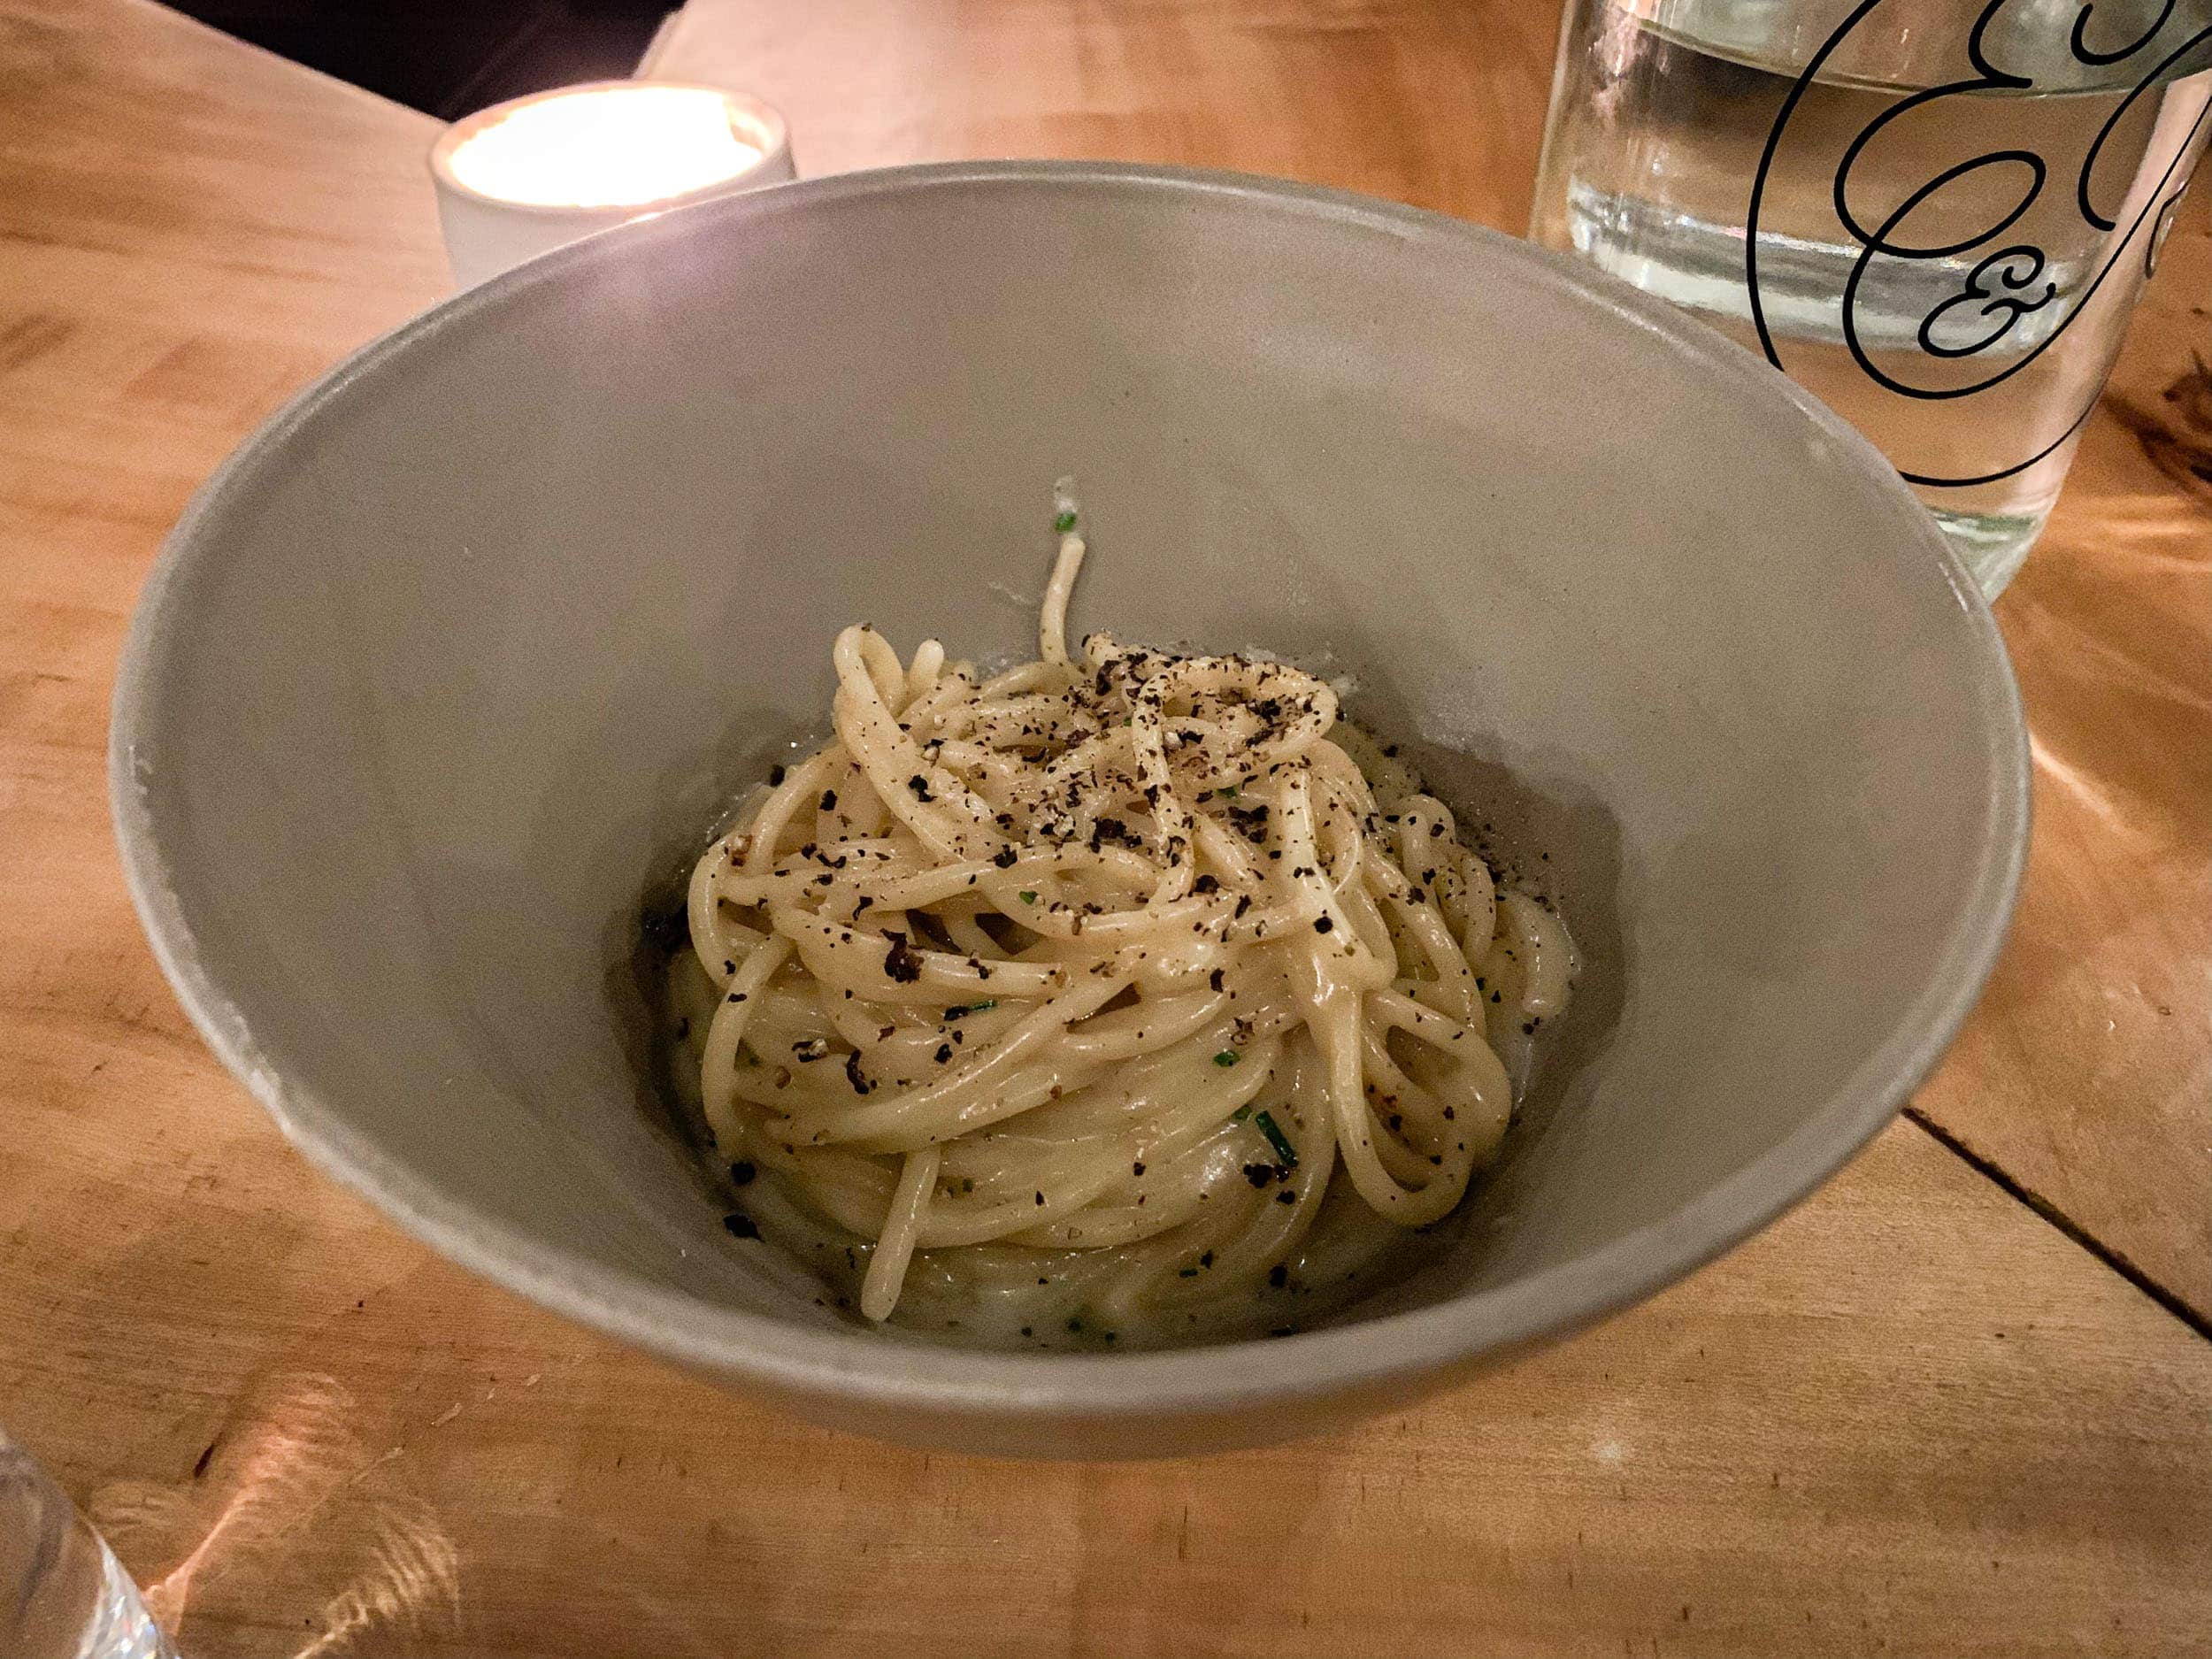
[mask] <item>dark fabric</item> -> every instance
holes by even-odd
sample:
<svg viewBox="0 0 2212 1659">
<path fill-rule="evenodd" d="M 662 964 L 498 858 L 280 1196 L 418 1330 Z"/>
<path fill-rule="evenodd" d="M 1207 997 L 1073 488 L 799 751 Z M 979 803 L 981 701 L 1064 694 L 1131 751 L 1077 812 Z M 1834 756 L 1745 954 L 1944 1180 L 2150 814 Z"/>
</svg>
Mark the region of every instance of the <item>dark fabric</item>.
<svg viewBox="0 0 2212 1659">
<path fill-rule="evenodd" d="M 505 98 L 570 82 L 630 74 L 673 0 L 173 0 L 180 11 L 283 56 L 449 120 Z"/>
</svg>

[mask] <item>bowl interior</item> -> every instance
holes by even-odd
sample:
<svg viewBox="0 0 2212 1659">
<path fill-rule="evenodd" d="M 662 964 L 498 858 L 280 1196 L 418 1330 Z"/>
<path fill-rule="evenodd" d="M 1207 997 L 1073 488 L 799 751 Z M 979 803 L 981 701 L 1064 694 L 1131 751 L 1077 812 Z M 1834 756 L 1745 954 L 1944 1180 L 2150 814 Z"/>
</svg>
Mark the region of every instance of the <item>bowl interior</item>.
<svg viewBox="0 0 2212 1659">
<path fill-rule="evenodd" d="M 1863 446 L 1746 355 L 1502 237 L 1326 195 L 1113 170 L 1005 167 L 851 178 L 709 204 L 568 250 L 436 311 L 347 368 L 247 450 L 196 508 L 147 600 L 119 703 L 116 773 L 126 855 L 158 945 L 209 1033 L 297 1134 L 400 1216 L 512 1283 L 700 1363 L 741 1373 L 775 1364 L 787 1333 L 826 1379 L 897 1375 L 983 1388 L 1055 1362 L 926 1353 L 843 1330 L 803 1277 L 724 1233 L 649 1087 L 635 962 L 638 910 L 783 743 L 823 728 L 834 630 L 851 618 L 981 657 L 1024 650 L 1049 553 L 1050 483 L 1075 473 L 1094 534 L 1076 619 L 1143 640 L 1269 649 L 1358 675 L 1355 710 L 1428 747 L 1445 795 L 1499 828 L 1563 904 L 1589 963 L 1574 1013 L 1554 1036 L 1534 1108 L 1452 1256 L 1389 1300 L 1463 1318 L 1422 1361 L 1505 1338 L 1481 1313 L 1523 1294 L 1517 1331 L 1569 1325 L 1722 1247 L 1812 1183 L 1881 1121 L 1970 999 L 2001 923 L 2022 824 L 2018 717 L 1993 632 L 1909 499 Z"/>
</svg>

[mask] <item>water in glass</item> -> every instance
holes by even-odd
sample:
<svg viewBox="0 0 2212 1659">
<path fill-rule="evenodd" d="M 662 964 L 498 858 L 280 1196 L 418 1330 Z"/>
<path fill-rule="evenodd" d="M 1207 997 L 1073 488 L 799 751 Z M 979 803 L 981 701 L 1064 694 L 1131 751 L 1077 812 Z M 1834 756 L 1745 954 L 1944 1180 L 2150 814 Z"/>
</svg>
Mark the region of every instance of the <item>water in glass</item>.
<svg viewBox="0 0 2212 1659">
<path fill-rule="evenodd" d="M 1566 19 L 1531 234 L 1691 309 L 1772 361 L 1875 441 L 1929 505 L 1986 593 L 2010 579 L 2047 516 L 2174 209 L 2205 144 L 2212 87 L 2211 0 L 1578 0 Z"/>
</svg>

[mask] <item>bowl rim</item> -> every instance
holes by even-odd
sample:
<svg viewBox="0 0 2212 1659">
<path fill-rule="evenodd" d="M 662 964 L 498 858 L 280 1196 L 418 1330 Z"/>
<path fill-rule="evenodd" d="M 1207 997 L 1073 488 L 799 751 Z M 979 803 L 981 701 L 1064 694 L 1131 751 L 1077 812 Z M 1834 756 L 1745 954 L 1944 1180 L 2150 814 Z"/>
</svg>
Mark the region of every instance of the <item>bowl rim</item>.
<svg viewBox="0 0 2212 1659">
<path fill-rule="evenodd" d="M 1443 214 L 1321 187 L 1229 172 L 1108 162 L 1019 160 L 929 164 L 853 173 L 710 200 L 566 244 L 445 300 L 352 353 L 265 423 L 200 488 L 165 542 L 141 595 L 118 671 L 108 754 L 109 798 L 127 887 L 157 960 L 201 1036 L 308 1159 L 440 1254 L 555 1312 L 692 1369 L 756 1384 L 790 1397 L 830 1396 L 849 1410 L 1037 1420 L 1228 1414 L 1448 1376 L 1476 1361 L 1578 1330 L 1651 1295 L 1736 1245 L 1809 1194 L 1882 1128 L 1944 1054 L 1992 970 L 2022 883 L 2030 815 L 2028 740 L 2016 683 L 1990 610 L 1928 515 L 1871 442 L 1762 359 L 1684 312 L 1562 255 Z M 1686 1206 L 1581 1256 L 1450 1301 L 1273 1339 L 1118 1354 L 1008 1354 L 887 1340 L 869 1331 L 818 1331 L 671 1291 L 484 1217 L 381 1151 L 334 1102 L 282 1075 L 203 961 L 136 768 L 134 739 L 155 703 L 177 632 L 170 624 L 195 569 L 216 556 L 208 534 L 298 429 L 416 342 L 576 266 L 611 260 L 719 217 L 762 220 L 888 195 L 1038 187 L 1150 193 L 1180 203 L 1223 197 L 1368 227 L 1402 241 L 1453 243 L 1479 258 L 1513 264 L 1527 280 L 1659 340 L 1826 442 L 1893 520 L 1899 560 L 1924 557 L 1958 610 L 1962 649 L 1980 659 L 1975 703 L 1992 788 L 1971 880 L 1928 981 L 1884 1041 L 1785 1140 Z"/>
</svg>

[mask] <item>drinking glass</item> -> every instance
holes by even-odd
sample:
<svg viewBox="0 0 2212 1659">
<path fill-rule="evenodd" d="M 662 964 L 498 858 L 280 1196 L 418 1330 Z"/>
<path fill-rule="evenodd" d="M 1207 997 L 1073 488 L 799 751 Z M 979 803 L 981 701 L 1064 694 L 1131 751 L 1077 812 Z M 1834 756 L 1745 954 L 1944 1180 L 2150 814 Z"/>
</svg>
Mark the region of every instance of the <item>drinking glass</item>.
<svg viewBox="0 0 2212 1659">
<path fill-rule="evenodd" d="M 1766 357 L 1870 436 L 1922 496 L 1985 594 L 1993 597 L 2016 572 L 2044 524 L 2206 139 L 2212 90 L 2212 0 L 1570 0 L 1564 20 L 1530 234 L 1689 309 Z"/>
<path fill-rule="evenodd" d="M 174 1653 L 147 1611 L 129 1578 L 107 1547 L 58 1488 L 18 1446 L 0 1432 L 0 1654 L 10 1659 L 174 1659 Z"/>
</svg>

